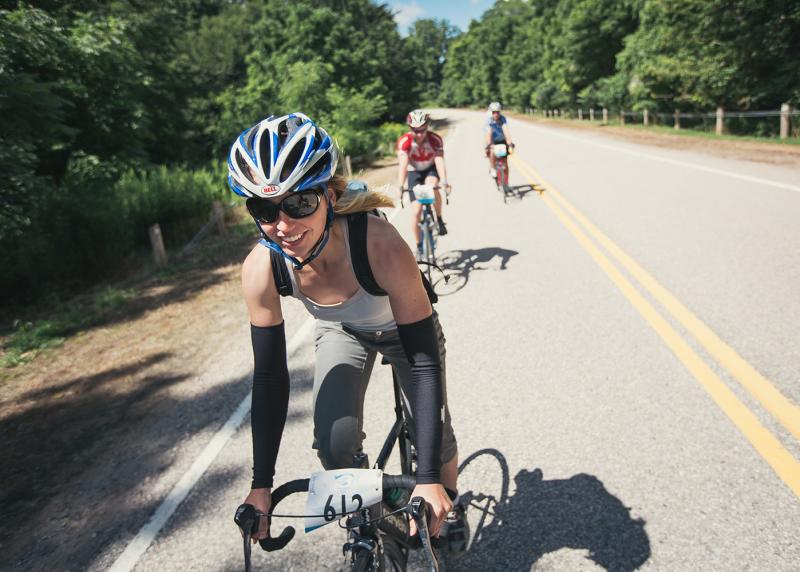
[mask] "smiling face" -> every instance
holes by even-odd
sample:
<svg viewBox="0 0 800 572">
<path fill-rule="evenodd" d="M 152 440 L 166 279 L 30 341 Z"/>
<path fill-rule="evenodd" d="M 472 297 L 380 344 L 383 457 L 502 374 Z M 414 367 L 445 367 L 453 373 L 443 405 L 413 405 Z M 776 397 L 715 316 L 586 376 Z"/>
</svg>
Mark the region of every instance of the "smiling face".
<svg viewBox="0 0 800 572">
<path fill-rule="evenodd" d="M 329 189 L 326 196 L 320 196 L 320 204 L 314 213 L 306 217 L 296 219 L 291 217 L 282 210 L 278 210 L 278 219 L 272 223 L 261 221 L 259 223 L 262 229 L 272 241 L 276 243 L 286 254 L 303 261 L 311 254 L 312 250 L 324 233 L 329 205 L 328 200 L 335 204 L 335 194 Z M 274 204 L 280 203 L 285 196 L 267 199 Z"/>
</svg>

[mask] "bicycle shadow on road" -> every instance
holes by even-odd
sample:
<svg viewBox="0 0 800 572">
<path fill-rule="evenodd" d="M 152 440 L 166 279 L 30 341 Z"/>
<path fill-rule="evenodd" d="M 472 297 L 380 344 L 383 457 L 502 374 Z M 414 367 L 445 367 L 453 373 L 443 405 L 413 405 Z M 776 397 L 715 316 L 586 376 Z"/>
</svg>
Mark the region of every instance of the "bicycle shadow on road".
<svg viewBox="0 0 800 572">
<path fill-rule="evenodd" d="M 523 469 L 515 476 L 516 492 L 493 506 L 494 518 L 481 530 L 477 530 L 469 550 L 458 562 L 457 568 L 467 570 L 494 570 L 501 561 L 503 570 L 528 570 L 545 555 L 567 548 L 586 551 L 588 559 L 607 570 L 622 571 L 635 571 L 649 559 L 651 552 L 649 538 L 645 530 L 645 521 L 631 517 L 629 508 L 607 490 L 597 477 L 586 474 L 578 474 L 567 479 L 544 480 L 541 469 L 531 471 Z M 472 505 L 468 511 L 481 512 Z"/>
<path fill-rule="evenodd" d="M 540 196 L 545 190 L 545 188 L 537 185 L 524 184 L 522 185 L 511 185 L 510 188 L 512 192 L 508 196 L 512 198 L 516 198 L 521 200 L 528 194 L 534 192 L 538 193 Z"/>
<path fill-rule="evenodd" d="M 464 288 L 467 284 L 470 274 L 475 271 L 486 270 L 505 270 L 510 259 L 519 253 L 518 251 L 496 247 L 489 247 L 478 249 L 452 250 L 442 254 L 438 261 L 443 273 L 434 278 L 433 285 L 436 292 L 439 296 L 447 296 L 455 293 Z"/>
</svg>

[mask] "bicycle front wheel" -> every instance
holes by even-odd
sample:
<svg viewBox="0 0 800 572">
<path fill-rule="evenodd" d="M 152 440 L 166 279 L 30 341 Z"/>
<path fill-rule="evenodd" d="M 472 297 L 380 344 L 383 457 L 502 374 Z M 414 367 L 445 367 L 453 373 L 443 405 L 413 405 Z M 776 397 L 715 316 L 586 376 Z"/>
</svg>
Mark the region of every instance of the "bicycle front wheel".
<svg viewBox="0 0 800 572">
<path fill-rule="evenodd" d="M 368 572 L 375 569 L 373 567 L 374 556 L 373 552 L 365 549 L 360 549 L 352 564 L 351 571 L 354 572 Z M 382 566 L 378 569 L 382 572 L 383 568 Z"/>
<path fill-rule="evenodd" d="M 382 569 L 386 572 L 405 572 L 407 564 L 407 554 L 401 546 L 393 539 L 384 536 L 383 541 L 383 565 Z"/>
</svg>

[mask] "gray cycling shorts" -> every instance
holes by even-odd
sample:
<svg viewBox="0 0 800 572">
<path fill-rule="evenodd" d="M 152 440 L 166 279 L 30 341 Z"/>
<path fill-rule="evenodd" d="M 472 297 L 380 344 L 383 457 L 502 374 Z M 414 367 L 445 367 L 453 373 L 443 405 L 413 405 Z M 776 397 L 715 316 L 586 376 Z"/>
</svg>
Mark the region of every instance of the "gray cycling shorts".
<svg viewBox="0 0 800 572">
<path fill-rule="evenodd" d="M 353 329 L 341 324 L 316 320 L 316 361 L 313 391 L 314 417 L 314 446 L 325 470 L 353 466 L 353 458 L 363 451 L 362 444 L 365 437 L 363 430 L 363 414 L 364 398 L 377 353 L 386 357 L 396 372 L 404 398 L 405 414 L 412 420 L 409 404 L 412 393 L 411 370 L 403 349 L 396 329 L 380 332 L 365 332 Z M 445 339 L 437 317 L 434 312 L 434 321 L 438 334 L 442 363 L 442 384 L 445 406 L 441 459 L 443 464 L 453 459 L 457 452 L 457 447 L 448 406 L 445 377 Z M 414 439 L 414 421 L 409 423 L 412 440 Z"/>
</svg>

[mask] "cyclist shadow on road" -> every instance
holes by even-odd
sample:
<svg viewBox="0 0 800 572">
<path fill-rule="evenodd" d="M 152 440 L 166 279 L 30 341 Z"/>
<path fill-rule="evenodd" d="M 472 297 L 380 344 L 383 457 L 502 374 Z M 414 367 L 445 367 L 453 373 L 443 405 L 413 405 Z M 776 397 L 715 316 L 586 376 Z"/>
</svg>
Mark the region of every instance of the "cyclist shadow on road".
<svg viewBox="0 0 800 572">
<path fill-rule="evenodd" d="M 489 247 L 478 249 L 453 250 L 443 253 L 438 261 L 443 273 L 433 280 L 434 289 L 439 296 L 446 296 L 454 293 L 465 287 L 469 279 L 470 274 L 474 271 L 487 270 L 505 270 L 510 259 L 519 253 L 518 251 L 496 247 Z"/>
<path fill-rule="evenodd" d="M 503 570 L 528 570 L 545 555 L 566 548 L 585 551 L 587 558 L 607 570 L 622 571 L 635 571 L 649 559 L 651 551 L 644 520 L 633 518 L 620 499 L 611 494 L 597 477 L 586 474 L 579 474 L 567 479 L 544 480 L 541 469 L 530 471 L 522 469 L 515 477 L 516 493 L 493 506 L 493 517 L 487 526 L 473 532 L 475 536 L 469 549 L 460 560 L 457 567 L 464 570 L 491 570 L 501 561 Z M 474 504 L 467 511 L 481 513 Z M 472 515 L 469 521 L 476 522 L 477 516 Z"/>
</svg>

